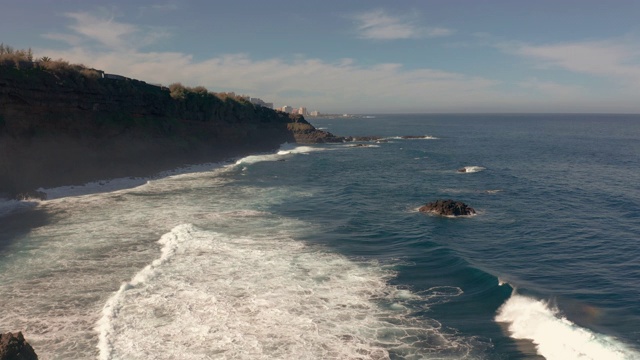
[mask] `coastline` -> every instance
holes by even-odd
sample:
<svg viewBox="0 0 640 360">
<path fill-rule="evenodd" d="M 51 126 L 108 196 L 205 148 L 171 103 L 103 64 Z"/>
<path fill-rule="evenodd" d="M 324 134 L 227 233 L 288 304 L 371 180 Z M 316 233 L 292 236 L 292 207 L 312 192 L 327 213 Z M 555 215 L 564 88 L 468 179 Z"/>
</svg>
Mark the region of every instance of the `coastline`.
<svg viewBox="0 0 640 360">
<path fill-rule="evenodd" d="M 40 187 L 35 190 L 36 193 L 45 195 L 45 199 L 25 199 L 21 200 L 4 198 L 0 197 L 0 254 L 5 256 L 10 253 L 10 249 L 16 240 L 28 235 L 33 229 L 50 224 L 54 214 L 52 214 L 39 205 L 46 202 L 67 197 L 81 196 L 136 188 L 145 184 L 152 180 L 161 179 L 181 175 L 212 170 L 233 164 L 238 159 L 252 155 L 269 154 L 277 151 L 277 148 L 270 151 L 254 152 L 243 151 L 234 153 L 217 154 L 214 161 L 198 163 L 186 163 L 170 169 L 166 169 L 143 176 L 116 177 L 94 180 L 80 184 L 80 182 L 71 180 L 69 185 L 65 185 L 54 187 Z M 33 349 L 28 342 L 23 342 L 37 355 L 39 349 Z M 3 329 L 15 331 L 24 331 L 24 329 Z M 289 143 L 280 144 L 281 149 Z M 26 333 L 27 339 L 30 333 Z"/>
<path fill-rule="evenodd" d="M 279 147 L 262 151 L 253 151 L 247 150 L 234 152 L 230 151 L 222 152 L 201 158 L 201 161 L 176 161 L 174 166 L 156 166 L 138 167 L 135 171 L 125 174 L 116 171 L 110 176 L 98 177 L 94 176 L 74 178 L 70 176 L 65 177 L 62 182 L 50 182 L 45 180 L 35 184 L 20 194 L 23 198 L 17 199 L 10 193 L 0 196 L 0 229 L 2 229 L 1 223 L 7 218 L 18 216 L 18 214 L 36 210 L 41 202 L 67 197 L 88 195 L 134 188 L 143 185 L 149 181 L 173 176 L 212 170 L 233 163 L 238 159 L 248 156 L 270 154 L 282 149 L 290 143 L 283 143 Z M 33 197 L 28 196 L 33 193 Z"/>
<path fill-rule="evenodd" d="M 147 177 L 170 169 L 197 164 L 217 162 L 230 158 L 277 149 L 280 144 L 287 142 L 308 143 L 339 142 L 344 139 L 315 128 L 301 116 L 290 114 L 253 104 L 243 97 L 210 92 L 201 87 L 189 88 L 175 83 L 168 88 L 153 86 L 136 79 L 116 79 L 101 77 L 99 71 L 91 69 L 92 76 L 76 71 L 62 72 L 32 64 L 19 68 L 0 63 L 0 196 L 20 199 L 39 196 L 34 189 L 83 184 L 92 181 L 124 177 Z"/>
<path fill-rule="evenodd" d="M 69 183 L 58 186 L 48 186 L 44 182 L 37 188 L 33 188 L 32 192 L 45 195 L 43 199 L 19 199 L 0 197 L 0 255 L 18 238 L 27 234 L 34 228 L 47 225 L 50 221 L 53 214 L 49 213 L 39 205 L 49 201 L 69 197 L 82 196 L 128 189 L 132 189 L 145 184 L 150 181 L 169 177 L 212 170 L 233 164 L 238 160 L 247 156 L 277 153 L 278 149 L 284 149 L 289 143 L 282 143 L 280 147 L 266 151 L 246 151 L 219 153 L 214 157 L 208 157 L 212 161 L 196 163 L 182 163 L 172 168 L 166 168 L 159 171 L 143 173 L 138 172 L 137 176 L 106 177 L 99 179 L 92 179 L 83 183 L 80 179 L 69 179 Z"/>
</svg>

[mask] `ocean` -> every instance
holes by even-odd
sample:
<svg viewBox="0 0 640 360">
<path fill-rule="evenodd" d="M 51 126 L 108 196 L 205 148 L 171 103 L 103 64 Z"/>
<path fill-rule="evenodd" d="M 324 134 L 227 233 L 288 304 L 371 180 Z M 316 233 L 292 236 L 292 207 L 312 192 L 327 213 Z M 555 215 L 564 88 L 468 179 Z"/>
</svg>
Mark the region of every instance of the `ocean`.
<svg viewBox="0 0 640 360">
<path fill-rule="evenodd" d="M 82 186 L 46 189 L 50 200 L 0 203 L 0 291 L 0 332 L 21 331 L 43 359 L 640 359 L 640 115 L 414 114 L 309 119 L 315 126 L 339 135 L 384 136 L 379 142 L 283 146 L 278 152 L 254 155 L 229 162 L 176 170 L 154 178 L 106 180 Z M 420 213 L 416 208 L 440 198 L 462 201 L 478 211 L 474 216 L 450 218 Z"/>
</svg>

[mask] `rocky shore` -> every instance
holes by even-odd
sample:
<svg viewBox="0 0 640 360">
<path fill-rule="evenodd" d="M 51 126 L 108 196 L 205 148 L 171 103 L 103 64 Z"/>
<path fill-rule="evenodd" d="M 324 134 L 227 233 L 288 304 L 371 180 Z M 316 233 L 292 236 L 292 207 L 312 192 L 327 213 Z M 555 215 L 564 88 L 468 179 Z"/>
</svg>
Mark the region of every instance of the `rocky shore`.
<svg viewBox="0 0 640 360">
<path fill-rule="evenodd" d="M 29 343 L 25 340 L 23 335 L 21 332 L 15 333 L 7 332 L 9 333 L 0 334 L 0 360 L 37 360 L 38 358 L 34 350 Z"/>
</svg>

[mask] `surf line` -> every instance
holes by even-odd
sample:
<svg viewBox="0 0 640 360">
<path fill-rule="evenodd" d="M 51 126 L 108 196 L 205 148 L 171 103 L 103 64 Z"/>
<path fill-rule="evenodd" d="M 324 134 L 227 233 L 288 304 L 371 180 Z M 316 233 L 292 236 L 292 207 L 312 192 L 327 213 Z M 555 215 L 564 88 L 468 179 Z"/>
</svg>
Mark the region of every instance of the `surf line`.
<svg viewBox="0 0 640 360">
<path fill-rule="evenodd" d="M 580 327 L 562 315 L 560 310 L 545 301 L 518 294 L 515 287 L 511 296 L 498 310 L 495 318 L 495 322 L 508 324 L 508 329 L 510 336 L 516 339 L 528 339 L 535 344 L 537 352 L 548 360 L 579 359 L 592 359 L 623 360 L 640 359 L 640 354 L 614 337 L 596 333 L 588 329 Z M 507 284 L 499 279 L 500 285 Z"/>
<path fill-rule="evenodd" d="M 99 360 L 107 360 L 111 359 L 113 351 L 113 337 L 117 330 L 113 325 L 113 320 L 117 318 L 122 307 L 122 301 L 127 291 L 147 282 L 157 274 L 158 268 L 174 257 L 180 244 L 190 238 L 195 230 L 193 224 L 182 224 L 175 227 L 169 232 L 163 235 L 157 242 L 163 246 L 161 250 L 161 256 L 148 265 L 137 273 L 130 281 L 122 283 L 119 289 L 108 299 L 103 308 L 102 312 L 102 316 L 98 321 L 94 330 L 98 332 L 98 338 Z"/>
</svg>

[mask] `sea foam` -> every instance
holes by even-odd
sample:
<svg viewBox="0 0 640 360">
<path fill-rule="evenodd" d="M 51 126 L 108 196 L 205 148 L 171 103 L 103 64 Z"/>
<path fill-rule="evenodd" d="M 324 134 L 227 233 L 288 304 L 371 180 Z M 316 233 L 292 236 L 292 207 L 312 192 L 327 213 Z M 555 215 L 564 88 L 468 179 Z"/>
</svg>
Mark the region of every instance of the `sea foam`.
<svg viewBox="0 0 640 360">
<path fill-rule="evenodd" d="M 439 140 L 439 138 L 434 136 L 428 135 L 425 135 L 421 136 L 393 136 L 385 138 L 387 140 Z"/>
<path fill-rule="evenodd" d="M 481 166 L 465 166 L 457 171 L 460 173 L 474 173 L 479 172 L 485 170 L 485 168 Z"/>
<path fill-rule="evenodd" d="M 156 275 L 160 267 L 174 256 L 178 248 L 179 243 L 186 240 L 193 229 L 193 225 L 188 224 L 176 226 L 171 232 L 162 236 L 158 243 L 162 244 L 161 256 L 139 272 L 129 281 L 122 284 L 119 289 L 113 296 L 109 298 L 102 311 L 102 316 L 98 322 L 96 328 L 99 340 L 98 347 L 100 354 L 100 359 L 106 360 L 112 359 L 113 347 L 112 340 L 118 329 L 115 322 L 122 308 L 122 304 L 125 292 L 143 284 Z"/>
<path fill-rule="evenodd" d="M 207 358 L 240 359 L 272 358 L 287 359 L 355 358 L 386 359 L 393 357 L 422 358 L 435 352 L 455 358 L 468 354 L 473 347 L 467 339 L 444 333 L 436 321 L 412 316 L 416 303 L 440 303 L 462 292 L 458 289 L 435 288 L 418 294 L 388 285 L 388 280 L 395 275 L 390 268 L 374 263 L 358 263 L 339 255 L 311 248 L 282 234 L 234 236 L 183 224 L 161 237 L 162 255 L 121 286 L 108 301 L 98 324 L 100 359 L 203 359 Z M 253 219 L 261 214 L 251 213 Z"/>
<path fill-rule="evenodd" d="M 235 165 L 249 165 L 261 162 L 276 161 L 285 159 L 287 155 L 300 154 L 307 154 L 311 152 L 319 151 L 328 150 L 327 148 L 307 146 L 296 146 L 288 143 L 281 146 L 278 152 L 269 154 L 254 155 L 250 155 L 240 159 L 236 161 Z"/>
<path fill-rule="evenodd" d="M 508 330 L 513 338 L 530 340 L 534 343 L 539 354 L 550 360 L 582 359 L 587 360 L 623 360 L 640 359 L 640 354 L 615 338 L 610 336 L 606 336 L 581 327 L 563 317 L 558 309 L 543 301 L 514 293 L 499 309 L 495 321 L 508 324 Z"/>
</svg>

